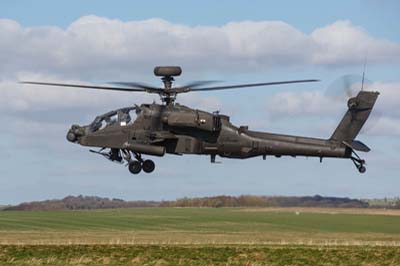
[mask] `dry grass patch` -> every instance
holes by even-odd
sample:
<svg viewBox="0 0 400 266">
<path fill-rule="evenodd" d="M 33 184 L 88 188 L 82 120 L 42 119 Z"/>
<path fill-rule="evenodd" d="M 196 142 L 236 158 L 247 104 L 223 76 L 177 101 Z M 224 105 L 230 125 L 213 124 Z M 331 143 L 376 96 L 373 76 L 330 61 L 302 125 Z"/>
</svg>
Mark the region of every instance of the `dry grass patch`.
<svg viewBox="0 0 400 266">
<path fill-rule="evenodd" d="M 298 246 L 248 246 L 244 245 L 232 246 L 145 246 L 121 245 L 117 246 L 109 245 L 83 245 L 75 246 L 0 246 L 0 265 L 20 266 L 37 265 L 59 266 L 70 265 L 98 266 L 105 265 L 114 266 L 121 265 L 130 265 L 134 266 L 147 265 L 167 266 L 171 265 L 185 265 L 198 266 L 202 265 L 221 266 L 256 265 L 291 266 L 351 266 L 355 265 L 374 266 L 387 266 L 400 265 L 400 249 L 391 247 L 346 247 L 342 246 L 328 247 L 314 246 L 310 247 Z"/>
<path fill-rule="evenodd" d="M 278 207 L 280 208 L 270 207 L 264 207 L 260 208 L 241 208 L 233 211 L 244 212 L 290 212 L 294 213 L 298 212 L 299 214 L 304 213 L 310 213 L 333 214 L 350 214 L 371 215 L 381 215 L 400 216 L 400 210 L 394 209 L 383 209 L 361 208 L 326 208 L 304 207 L 288 207 L 284 208 Z"/>
</svg>

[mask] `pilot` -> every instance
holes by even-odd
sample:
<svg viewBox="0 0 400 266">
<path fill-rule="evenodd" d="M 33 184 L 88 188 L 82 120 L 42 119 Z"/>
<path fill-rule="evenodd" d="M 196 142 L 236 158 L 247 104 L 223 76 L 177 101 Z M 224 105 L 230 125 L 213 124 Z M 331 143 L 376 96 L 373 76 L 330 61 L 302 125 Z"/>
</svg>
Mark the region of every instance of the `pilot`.
<svg viewBox="0 0 400 266">
<path fill-rule="evenodd" d="M 120 110 L 117 112 L 118 116 L 118 120 L 121 125 L 125 125 L 129 123 L 130 123 L 131 119 L 130 114 L 129 116 L 129 111 L 126 111 L 124 112 Z"/>
</svg>

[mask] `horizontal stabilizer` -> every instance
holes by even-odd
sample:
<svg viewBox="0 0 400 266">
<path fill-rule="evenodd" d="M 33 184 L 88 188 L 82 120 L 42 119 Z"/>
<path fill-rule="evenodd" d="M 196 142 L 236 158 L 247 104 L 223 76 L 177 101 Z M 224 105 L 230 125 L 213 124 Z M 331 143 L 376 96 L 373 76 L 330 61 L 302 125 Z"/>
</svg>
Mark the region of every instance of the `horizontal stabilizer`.
<svg viewBox="0 0 400 266">
<path fill-rule="evenodd" d="M 343 141 L 343 144 L 348 147 L 352 149 L 357 151 L 368 152 L 370 151 L 370 148 L 360 141 L 355 140 L 351 142 L 351 144 L 345 141 Z"/>
</svg>

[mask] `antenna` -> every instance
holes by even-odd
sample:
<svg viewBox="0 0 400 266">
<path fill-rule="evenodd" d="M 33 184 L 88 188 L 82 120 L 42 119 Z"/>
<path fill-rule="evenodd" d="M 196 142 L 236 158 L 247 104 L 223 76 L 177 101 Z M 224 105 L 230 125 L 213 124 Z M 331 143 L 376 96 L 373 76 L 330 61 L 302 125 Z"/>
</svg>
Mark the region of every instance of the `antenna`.
<svg viewBox="0 0 400 266">
<path fill-rule="evenodd" d="M 367 55 L 366 53 L 364 60 L 363 73 L 362 78 L 362 82 L 361 91 L 363 91 L 365 76 L 366 67 L 367 61 Z"/>
</svg>

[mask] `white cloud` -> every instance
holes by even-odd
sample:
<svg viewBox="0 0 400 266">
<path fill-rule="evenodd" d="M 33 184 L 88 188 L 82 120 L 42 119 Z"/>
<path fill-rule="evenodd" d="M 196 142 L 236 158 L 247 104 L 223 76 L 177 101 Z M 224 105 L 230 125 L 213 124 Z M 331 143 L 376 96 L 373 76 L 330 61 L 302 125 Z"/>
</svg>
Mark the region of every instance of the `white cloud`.
<svg viewBox="0 0 400 266">
<path fill-rule="evenodd" d="M 370 126 L 369 127 L 367 123 L 366 125 L 367 129 L 366 134 L 370 135 L 381 136 L 400 136 L 400 119 L 396 118 L 384 117 L 379 117 L 378 121 L 374 121 L 372 125 Z"/>
<path fill-rule="evenodd" d="M 317 29 L 311 34 L 311 38 L 314 40 L 318 47 L 312 57 L 313 64 L 324 65 L 337 65 L 362 64 L 366 56 L 368 56 L 368 63 L 399 63 L 400 59 L 400 48 L 399 44 L 383 39 L 378 39 L 368 34 L 366 30 L 361 27 L 355 26 L 349 21 L 338 21 L 323 28 Z"/>
<path fill-rule="evenodd" d="M 304 115 L 323 115 L 336 113 L 342 106 L 344 110 L 345 103 L 341 104 L 335 101 L 333 101 L 322 92 L 320 91 L 305 91 L 303 92 L 284 92 L 275 94 L 267 100 L 266 107 L 267 111 L 273 119 L 275 116 L 279 117 L 283 116 Z"/>
<path fill-rule="evenodd" d="M 386 116 L 395 118 L 400 119 L 400 111 L 399 107 L 400 101 L 400 82 L 376 82 L 369 86 L 374 88 L 381 93 L 377 101 L 376 105 L 376 109 L 380 112 L 385 114 Z"/>
<path fill-rule="evenodd" d="M 78 19 L 66 29 L 55 27 L 24 27 L 12 20 L 0 19 L 0 62 L 0 73 L 4 75 L 22 71 L 39 72 L 83 78 L 129 77 L 150 72 L 153 66 L 163 64 L 178 64 L 191 71 L 242 71 L 247 72 L 272 67 L 282 67 L 290 65 L 337 65 L 362 64 L 367 50 L 370 64 L 400 63 L 400 44 L 371 36 L 366 30 L 347 21 L 338 21 L 325 27 L 315 29 L 311 34 L 307 34 L 284 22 L 278 21 L 253 21 L 233 22 L 219 27 L 211 26 L 197 26 L 193 27 L 173 23 L 159 19 L 126 22 L 94 16 L 86 16 Z"/>
</svg>

